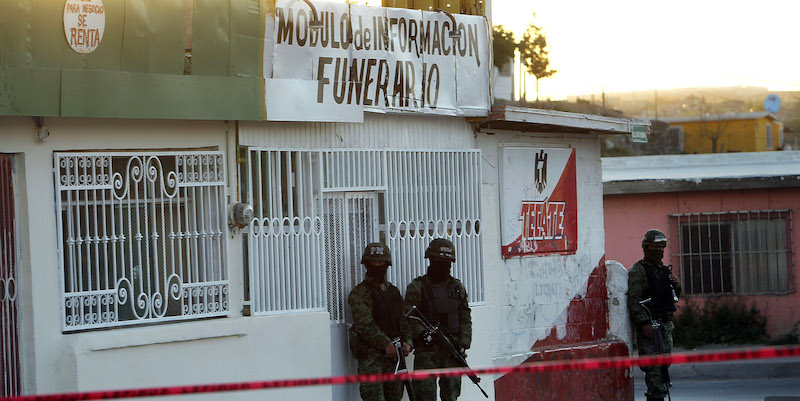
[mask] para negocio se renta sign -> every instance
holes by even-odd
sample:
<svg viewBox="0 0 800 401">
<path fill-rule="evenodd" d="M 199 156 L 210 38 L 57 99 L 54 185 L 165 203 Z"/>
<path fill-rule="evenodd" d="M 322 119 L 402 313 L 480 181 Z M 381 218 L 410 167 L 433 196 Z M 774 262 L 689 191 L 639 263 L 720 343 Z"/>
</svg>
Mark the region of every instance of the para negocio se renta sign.
<svg viewBox="0 0 800 401">
<path fill-rule="evenodd" d="M 504 259 L 532 255 L 565 254 L 575 253 L 577 249 L 577 197 L 575 148 L 565 148 L 504 147 L 501 153 L 502 192 L 501 197 L 501 226 L 502 255 Z"/>
<path fill-rule="evenodd" d="M 364 6 L 314 1 L 317 11 L 317 24 L 312 24 L 313 14 L 304 1 L 277 1 L 275 11 L 271 78 L 267 79 L 267 119 L 272 120 L 311 121 L 350 121 L 363 119 L 363 111 L 386 112 L 401 112 L 469 116 L 486 116 L 490 108 L 489 89 L 489 73 L 491 66 L 488 44 L 488 30 L 486 20 L 481 16 L 449 15 L 439 12 Z"/>
</svg>

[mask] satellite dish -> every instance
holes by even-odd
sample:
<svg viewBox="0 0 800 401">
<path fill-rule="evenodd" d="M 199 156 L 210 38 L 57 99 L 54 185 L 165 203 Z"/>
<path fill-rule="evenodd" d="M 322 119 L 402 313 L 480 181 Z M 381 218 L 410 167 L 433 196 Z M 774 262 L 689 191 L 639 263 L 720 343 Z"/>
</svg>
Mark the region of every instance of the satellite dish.
<svg viewBox="0 0 800 401">
<path fill-rule="evenodd" d="M 781 100 L 779 96 L 775 94 L 769 94 L 764 101 L 764 107 L 768 112 L 772 113 L 776 113 L 780 109 L 781 105 Z"/>
</svg>

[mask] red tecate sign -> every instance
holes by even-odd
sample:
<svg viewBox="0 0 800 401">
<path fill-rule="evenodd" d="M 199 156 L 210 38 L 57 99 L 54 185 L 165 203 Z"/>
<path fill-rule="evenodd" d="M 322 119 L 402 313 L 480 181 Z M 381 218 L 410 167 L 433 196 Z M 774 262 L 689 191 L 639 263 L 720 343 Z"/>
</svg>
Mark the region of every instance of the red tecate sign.
<svg viewBox="0 0 800 401">
<path fill-rule="evenodd" d="M 529 255 L 570 254 L 577 250 L 577 202 L 575 149 L 569 148 L 504 147 L 502 151 L 501 172 L 501 183 L 502 255 L 504 259 Z"/>
</svg>

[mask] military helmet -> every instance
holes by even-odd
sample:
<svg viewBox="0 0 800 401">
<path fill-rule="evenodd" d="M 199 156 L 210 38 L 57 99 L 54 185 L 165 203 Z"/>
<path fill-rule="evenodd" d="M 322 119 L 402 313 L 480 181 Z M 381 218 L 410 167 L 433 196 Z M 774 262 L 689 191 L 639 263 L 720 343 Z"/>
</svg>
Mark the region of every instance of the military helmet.
<svg viewBox="0 0 800 401">
<path fill-rule="evenodd" d="M 438 259 L 446 260 L 451 262 L 455 262 L 455 248 L 453 243 L 449 240 L 442 238 L 438 238 L 431 241 L 428 247 L 425 252 L 425 258 Z"/>
<path fill-rule="evenodd" d="M 375 261 L 384 262 L 391 267 L 392 262 L 391 257 L 391 252 L 387 245 L 380 243 L 374 242 L 368 244 L 365 248 L 361 260 L 361 264 L 365 264 L 370 261 Z"/>
<path fill-rule="evenodd" d="M 667 241 L 665 234 L 661 231 L 657 229 L 651 229 L 646 232 L 642 241 L 642 247 L 651 246 L 666 247 Z"/>
</svg>

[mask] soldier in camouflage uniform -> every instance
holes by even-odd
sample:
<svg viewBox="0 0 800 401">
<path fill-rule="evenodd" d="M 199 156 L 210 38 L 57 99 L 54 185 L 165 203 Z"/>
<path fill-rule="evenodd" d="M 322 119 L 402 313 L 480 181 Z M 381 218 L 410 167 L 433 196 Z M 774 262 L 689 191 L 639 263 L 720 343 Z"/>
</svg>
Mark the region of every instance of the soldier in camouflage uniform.
<svg viewBox="0 0 800 401">
<path fill-rule="evenodd" d="M 675 304 L 681 291 L 679 280 L 662 261 L 667 240 L 663 232 L 654 229 L 646 232 L 642 244 L 644 258 L 633 265 L 629 271 L 627 299 L 631 321 L 635 332 L 640 355 L 658 354 L 658 346 L 654 342 L 654 335 L 649 314 L 639 302 L 648 298 L 653 299 L 647 306 L 661 325 L 664 353 L 669 354 L 672 349 L 672 333 L 674 326 L 672 319 L 673 314 L 676 310 Z M 645 374 L 645 380 L 647 389 L 645 394 L 648 401 L 663 401 L 668 394 L 668 388 L 669 384 L 663 374 L 661 366 L 641 367 Z"/>
<path fill-rule="evenodd" d="M 403 300 L 398 288 L 386 281 L 386 272 L 391 263 L 391 254 L 388 247 L 380 243 L 371 243 L 366 246 L 360 262 L 367 268 L 365 279 L 350 292 L 348 299 L 354 323 L 350 330 L 350 348 L 358 363 L 358 374 L 394 373 L 398 358 L 393 339 L 401 338 L 403 355 L 407 356 L 411 349 L 407 323 L 402 314 Z M 360 384 L 360 396 L 365 401 L 400 401 L 403 395 L 403 383 L 399 381 Z"/>
<path fill-rule="evenodd" d="M 461 350 L 462 355 L 466 357 L 465 350 L 470 347 L 472 335 L 471 314 L 465 287 L 460 281 L 450 275 L 451 264 L 455 261 L 455 250 L 452 242 L 445 239 L 433 239 L 424 255 L 430 262 L 426 275 L 414 279 L 407 288 L 404 309 L 407 313 L 415 305 L 431 324 L 438 325 L 441 331 L 450 338 L 455 346 Z M 414 370 L 461 367 L 445 345 L 432 340 L 431 336 L 426 335 L 425 327 L 416 320 L 408 320 L 415 351 Z M 455 401 L 461 393 L 461 377 L 442 378 L 438 379 L 441 401 Z M 414 388 L 417 401 L 436 401 L 436 379 L 414 381 Z"/>
</svg>

